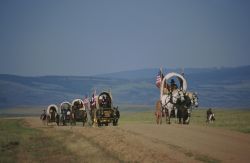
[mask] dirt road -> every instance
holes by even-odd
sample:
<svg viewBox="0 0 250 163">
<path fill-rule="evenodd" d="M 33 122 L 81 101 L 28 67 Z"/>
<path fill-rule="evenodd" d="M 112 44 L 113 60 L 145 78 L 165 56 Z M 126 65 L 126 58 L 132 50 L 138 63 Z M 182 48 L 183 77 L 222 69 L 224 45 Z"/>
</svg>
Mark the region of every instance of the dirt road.
<svg viewBox="0 0 250 163">
<path fill-rule="evenodd" d="M 38 128 L 51 132 L 71 132 L 71 139 L 64 142 L 66 146 L 84 160 L 88 162 L 96 161 L 97 162 L 151 162 L 229 162 L 249 162 L 250 158 L 250 135 L 232 131 L 201 126 L 188 125 L 181 125 L 173 124 L 169 125 L 141 124 L 128 124 L 115 127 L 111 126 L 98 128 L 99 127 L 86 127 L 76 126 L 72 127 L 68 126 L 53 126 L 51 127 L 43 126 L 39 119 L 35 118 L 25 118 L 31 127 Z M 92 156 L 98 159 L 97 160 L 93 160 Z"/>
</svg>

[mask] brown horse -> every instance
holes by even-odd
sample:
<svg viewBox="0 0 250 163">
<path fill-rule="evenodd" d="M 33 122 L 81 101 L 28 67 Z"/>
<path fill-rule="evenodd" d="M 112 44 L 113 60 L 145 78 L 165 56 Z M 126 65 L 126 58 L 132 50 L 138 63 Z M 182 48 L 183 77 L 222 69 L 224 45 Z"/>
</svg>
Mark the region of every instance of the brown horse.
<svg viewBox="0 0 250 163">
<path fill-rule="evenodd" d="M 88 118 L 87 115 L 87 111 L 85 111 L 87 110 L 83 111 L 83 127 L 88 120 L 86 119 Z"/>
<path fill-rule="evenodd" d="M 97 108 L 96 110 L 96 105 L 90 105 L 90 115 L 92 123 L 92 127 L 93 126 L 97 124 L 96 116 L 96 112 Z"/>
<path fill-rule="evenodd" d="M 161 102 L 159 99 L 156 103 L 155 111 L 156 121 L 157 124 L 162 124 L 162 115 L 163 117 Z"/>
</svg>

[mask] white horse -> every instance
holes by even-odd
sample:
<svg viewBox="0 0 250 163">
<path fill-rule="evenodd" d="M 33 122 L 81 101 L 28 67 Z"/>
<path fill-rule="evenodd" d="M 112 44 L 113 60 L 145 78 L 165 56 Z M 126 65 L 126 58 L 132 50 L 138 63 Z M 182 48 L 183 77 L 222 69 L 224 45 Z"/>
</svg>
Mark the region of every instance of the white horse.
<svg viewBox="0 0 250 163">
<path fill-rule="evenodd" d="M 197 93 L 191 92 L 186 92 L 186 106 L 188 115 L 186 120 L 185 121 L 186 124 L 189 124 L 192 110 L 198 107 L 199 106 Z"/>
<path fill-rule="evenodd" d="M 185 100 L 184 94 L 183 91 L 182 91 L 178 89 L 175 90 L 174 91 L 169 93 L 170 94 L 164 95 L 162 96 L 161 101 L 163 110 L 166 114 L 166 123 L 169 123 L 170 125 L 171 112 L 174 110 L 176 120 L 175 121 L 176 123 L 178 119 L 177 119 L 178 117 L 177 112 L 178 114 L 178 109 L 180 109 L 180 104 L 182 104 Z"/>
<path fill-rule="evenodd" d="M 191 102 L 191 107 L 192 109 L 197 108 L 199 104 L 198 103 L 198 96 L 196 92 L 186 92 L 186 96 L 188 96 L 190 98 Z"/>
<path fill-rule="evenodd" d="M 173 106 L 172 101 L 171 103 L 171 98 L 170 94 L 165 95 L 167 94 L 163 95 L 161 99 L 162 108 L 162 112 L 165 113 L 166 117 L 166 123 L 169 123 L 170 125 L 170 119 L 171 113 L 174 107 Z"/>
</svg>

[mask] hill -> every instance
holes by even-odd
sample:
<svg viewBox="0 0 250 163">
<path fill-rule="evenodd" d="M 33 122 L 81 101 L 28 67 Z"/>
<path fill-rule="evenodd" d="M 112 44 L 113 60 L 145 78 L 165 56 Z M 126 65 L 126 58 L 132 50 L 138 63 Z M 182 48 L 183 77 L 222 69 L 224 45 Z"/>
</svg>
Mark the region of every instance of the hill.
<svg viewBox="0 0 250 163">
<path fill-rule="evenodd" d="M 155 101 L 159 98 L 159 91 L 155 86 L 155 80 L 158 69 L 144 69 L 142 70 L 128 71 L 109 74 L 105 74 L 94 76 L 52 76 L 28 77 L 4 74 L 0 75 L 0 108 L 13 107 L 20 106 L 47 105 L 51 103 L 59 103 L 66 100 L 71 101 L 75 98 L 82 98 L 86 95 L 90 95 L 96 87 L 98 92 L 105 90 L 111 89 L 114 98 L 115 104 L 129 104 L 150 105 L 154 105 Z M 225 68 L 189 68 L 185 69 L 185 76 L 188 82 L 188 90 L 195 91 L 199 94 L 200 105 L 204 107 L 229 107 L 234 108 L 238 107 L 243 108 L 250 107 L 250 66 L 241 66 L 243 67 Z M 163 72 L 165 72 L 178 71 L 178 69 L 168 69 Z"/>
</svg>

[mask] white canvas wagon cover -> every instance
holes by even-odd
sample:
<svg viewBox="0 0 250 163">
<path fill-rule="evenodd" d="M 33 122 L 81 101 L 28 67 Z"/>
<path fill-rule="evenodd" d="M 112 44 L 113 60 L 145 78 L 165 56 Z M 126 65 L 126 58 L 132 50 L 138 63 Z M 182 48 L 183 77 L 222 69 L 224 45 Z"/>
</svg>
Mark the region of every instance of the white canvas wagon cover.
<svg viewBox="0 0 250 163">
<path fill-rule="evenodd" d="M 180 85 L 182 89 L 182 91 L 186 92 L 187 90 L 187 82 L 185 78 L 181 75 L 177 73 L 173 72 L 170 73 L 167 74 L 167 76 L 166 74 L 162 81 L 162 83 L 164 83 L 170 79 L 174 77 L 178 77 L 177 78 L 179 81 Z M 164 84 L 161 84 L 160 90 L 161 96 L 162 98 L 163 94 Z"/>
<path fill-rule="evenodd" d="M 50 110 L 53 109 L 55 109 L 56 112 L 59 113 L 58 107 L 54 104 L 50 104 L 52 105 L 49 105 L 46 112 L 48 116 L 50 114 Z"/>
<path fill-rule="evenodd" d="M 64 109 L 65 110 L 66 110 L 70 109 L 71 111 L 71 103 L 67 101 L 65 101 L 61 103 L 60 106 L 60 111 Z"/>
<path fill-rule="evenodd" d="M 79 110 L 85 110 L 85 107 L 83 101 L 80 99 L 76 99 L 72 101 L 72 106 L 80 106 Z"/>
</svg>

